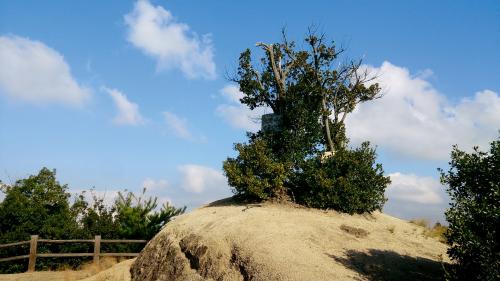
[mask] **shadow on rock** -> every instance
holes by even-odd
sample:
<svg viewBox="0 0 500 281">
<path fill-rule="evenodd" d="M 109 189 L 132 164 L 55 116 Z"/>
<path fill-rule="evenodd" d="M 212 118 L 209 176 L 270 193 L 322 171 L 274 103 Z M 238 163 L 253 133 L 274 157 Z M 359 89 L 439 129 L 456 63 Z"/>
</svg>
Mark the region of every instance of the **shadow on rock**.
<svg viewBox="0 0 500 281">
<path fill-rule="evenodd" d="M 429 280 L 444 280 L 444 274 L 443 266 L 440 262 L 425 258 L 419 257 L 414 257 L 403 255 L 393 251 L 369 249 L 368 253 L 352 250 L 346 252 L 346 257 L 339 257 L 328 254 L 327 255 L 336 261 L 357 272 L 365 276 L 370 280 Z"/>
<path fill-rule="evenodd" d="M 244 200 L 235 196 L 231 196 L 233 197 L 230 197 L 218 200 L 205 205 L 205 207 L 214 207 L 235 206 L 243 206 L 247 208 L 260 207 L 261 207 L 261 204 L 259 204 L 259 201 L 251 200 Z"/>
</svg>

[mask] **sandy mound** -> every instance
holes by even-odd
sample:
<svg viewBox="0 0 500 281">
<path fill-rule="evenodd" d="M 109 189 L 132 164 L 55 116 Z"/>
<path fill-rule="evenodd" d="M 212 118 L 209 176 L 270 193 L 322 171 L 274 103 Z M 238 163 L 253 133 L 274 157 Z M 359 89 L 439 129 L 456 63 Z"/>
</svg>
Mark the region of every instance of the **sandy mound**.
<svg viewBox="0 0 500 281">
<path fill-rule="evenodd" d="M 130 272 L 130 268 L 135 259 L 130 259 L 119 263 L 115 265 L 110 268 L 100 272 L 88 278 L 81 280 L 84 281 L 126 281 L 131 280 Z"/>
<path fill-rule="evenodd" d="M 446 246 L 435 239 L 423 236 L 423 228 L 381 213 L 352 216 L 331 211 L 325 211 L 270 204 L 236 205 L 219 203 L 203 207 L 178 217 L 150 241 L 132 266 L 131 270 L 132 280 L 316 280 L 439 280 L 441 275 L 441 256 L 447 263 Z"/>
</svg>

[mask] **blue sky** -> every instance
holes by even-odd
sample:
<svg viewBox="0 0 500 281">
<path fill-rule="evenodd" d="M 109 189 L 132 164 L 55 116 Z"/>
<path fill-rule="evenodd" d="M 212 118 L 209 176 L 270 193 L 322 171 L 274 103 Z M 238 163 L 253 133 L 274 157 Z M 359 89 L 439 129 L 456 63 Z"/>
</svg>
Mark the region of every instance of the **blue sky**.
<svg viewBox="0 0 500 281">
<path fill-rule="evenodd" d="M 440 221 L 448 199 L 438 181 L 437 167 L 446 167 L 452 143 L 466 149 L 476 145 L 484 147 L 497 136 L 500 128 L 500 4 L 496 1 L 309 1 L 305 3 L 285 1 L 25 1 L 0 1 L 0 179 L 7 184 L 36 172 L 43 166 L 57 169 L 59 179 L 75 192 L 92 187 L 111 198 L 118 189 L 140 190 L 143 185 L 162 200 L 192 207 L 229 195 L 230 191 L 221 172 L 221 162 L 233 154 L 232 145 L 245 140 L 245 131 L 259 128 L 258 119 L 263 110 L 250 112 L 237 102 L 240 92 L 225 76 L 235 70 L 239 53 L 249 47 L 257 56 L 262 53 L 254 47 L 256 42 L 278 42 L 282 26 L 286 27 L 289 38 L 301 43 L 308 26 L 314 25 L 329 38 L 346 47 L 351 58 L 364 58 L 365 67 L 378 75 L 385 94 L 384 98 L 362 106 L 348 118 L 348 133 L 353 145 L 368 139 L 378 147 L 379 159 L 394 182 L 387 190 L 388 202 L 384 211 L 403 218 L 425 217 Z"/>
</svg>

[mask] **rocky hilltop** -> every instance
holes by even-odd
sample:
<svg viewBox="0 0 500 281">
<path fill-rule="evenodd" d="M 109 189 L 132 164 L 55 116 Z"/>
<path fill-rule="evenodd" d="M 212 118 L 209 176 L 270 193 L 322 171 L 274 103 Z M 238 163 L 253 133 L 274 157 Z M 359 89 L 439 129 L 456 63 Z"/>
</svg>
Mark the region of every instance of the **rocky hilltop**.
<svg viewBox="0 0 500 281">
<path fill-rule="evenodd" d="M 311 209 L 291 205 L 265 204 L 238 205 L 226 200 L 210 204 L 178 217 L 168 225 L 150 241 L 133 264 L 130 271 L 133 280 L 288 280 L 440 280 L 442 275 L 442 262 L 449 262 L 446 252 L 446 245 L 432 238 L 424 236 L 424 228 L 379 212 L 368 215 L 349 215 L 336 212 Z"/>
</svg>

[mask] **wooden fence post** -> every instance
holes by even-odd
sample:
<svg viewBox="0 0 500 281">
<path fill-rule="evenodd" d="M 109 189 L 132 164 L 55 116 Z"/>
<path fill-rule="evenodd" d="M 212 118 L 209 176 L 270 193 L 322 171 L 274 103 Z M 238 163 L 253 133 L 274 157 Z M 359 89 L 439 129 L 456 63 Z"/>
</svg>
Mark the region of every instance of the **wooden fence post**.
<svg viewBox="0 0 500 281">
<path fill-rule="evenodd" d="M 34 272 L 35 270 L 36 261 L 37 251 L 37 247 L 38 235 L 31 235 L 30 246 L 29 261 L 28 268 L 28 272 Z"/>
<path fill-rule="evenodd" d="M 93 260 L 95 265 L 98 266 L 99 266 L 100 248 L 101 241 L 101 237 L 100 235 L 96 235 L 94 241 L 94 253 Z"/>
</svg>

